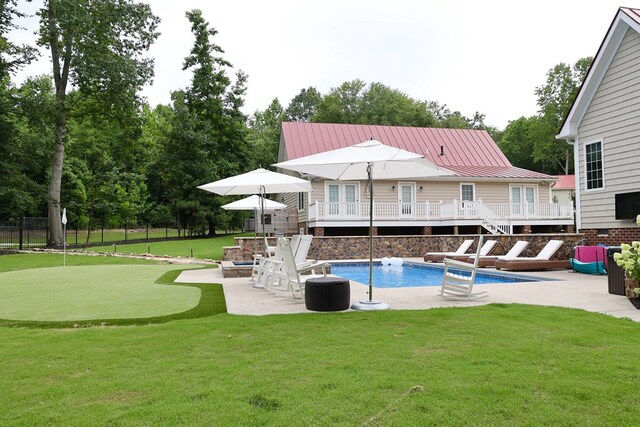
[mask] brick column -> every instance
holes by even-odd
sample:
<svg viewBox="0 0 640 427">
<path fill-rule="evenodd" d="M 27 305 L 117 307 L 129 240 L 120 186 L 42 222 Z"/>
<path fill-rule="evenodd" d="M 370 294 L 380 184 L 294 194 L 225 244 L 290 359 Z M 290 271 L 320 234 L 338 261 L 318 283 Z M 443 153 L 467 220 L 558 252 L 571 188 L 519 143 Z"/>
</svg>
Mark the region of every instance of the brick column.
<svg viewBox="0 0 640 427">
<path fill-rule="evenodd" d="M 569 233 L 575 233 L 575 229 L 574 225 L 567 225 L 566 228 L 566 232 Z"/>
<path fill-rule="evenodd" d="M 314 230 L 314 236 L 324 236 L 324 227 L 315 227 Z"/>
<path fill-rule="evenodd" d="M 532 233 L 531 226 L 529 225 L 524 225 L 522 229 L 522 233 L 525 234 L 530 234 Z"/>
<path fill-rule="evenodd" d="M 422 235 L 431 235 L 432 233 L 432 227 L 430 226 L 424 226 L 422 230 Z"/>
</svg>

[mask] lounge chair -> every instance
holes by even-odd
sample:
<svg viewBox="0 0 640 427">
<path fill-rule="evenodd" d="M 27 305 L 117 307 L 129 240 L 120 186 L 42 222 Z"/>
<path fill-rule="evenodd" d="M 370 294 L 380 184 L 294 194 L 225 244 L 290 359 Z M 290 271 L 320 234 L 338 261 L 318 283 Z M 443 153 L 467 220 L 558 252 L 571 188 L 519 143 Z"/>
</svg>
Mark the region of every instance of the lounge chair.
<svg viewBox="0 0 640 427">
<path fill-rule="evenodd" d="M 514 257 L 512 258 L 500 257 L 496 260 L 495 265 L 496 269 L 512 270 L 516 271 L 535 270 L 541 270 L 564 269 L 570 268 L 569 260 L 551 260 L 551 259 L 565 242 L 558 240 L 550 240 L 536 257 Z"/>
<path fill-rule="evenodd" d="M 455 252 L 428 252 L 424 257 L 424 261 L 429 262 L 442 262 L 445 257 L 450 257 L 464 255 L 469 249 L 473 245 L 474 239 L 465 240 Z"/>
<path fill-rule="evenodd" d="M 497 259 L 501 257 L 507 259 L 518 257 L 526 248 L 530 244 L 526 241 L 521 241 L 517 241 L 505 255 L 480 255 L 479 260 L 478 267 L 495 267 L 495 263 Z M 474 263 L 475 261 L 476 255 L 470 255 L 467 262 Z"/>
<path fill-rule="evenodd" d="M 449 299 L 461 299 L 470 300 L 468 299 L 483 297 L 487 295 L 486 291 L 473 293 L 473 287 L 480 257 L 481 248 L 484 236 L 480 236 L 474 263 L 473 264 L 448 258 L 443 260 L 445 266 L 442 285 L 439 295 Z"/>
<path fill-rule="evenodd" d="M 285 239 L 279 237 L 278 244 L 280 246 L 283 260 L 284 268 L 287 278 L 287 289 L 290 291 L 293 298 L 301 298 L 304 302 L 304 287 L 306 279 L 320 276 L 313 274 L 314 275 L 301 276 L 301 273 L 310 272 L 314 273 L 319 268 L 322 272 L 322 276 L 326 276 L 326 269 L 330 264 L 322 262 L 307 264 L 301 267 L 298 267 L 295 262 L 294 256 L 289 242 Z"/>
<path fill-rule="evenodd" d="M 481 258 L 490 254 L 494 250 L 497 245 L 497 240 L 487 240 L 481 247 L 479 254 Z M 475 258 L 475 254 L 469 255 L 470 254 L 459 255 L 449 256 L 445 257 L 459 261 L 464 261 L 470 263 L 475 263 L 475 259 L 472 259 L 473 256 Z"/>
</svg>

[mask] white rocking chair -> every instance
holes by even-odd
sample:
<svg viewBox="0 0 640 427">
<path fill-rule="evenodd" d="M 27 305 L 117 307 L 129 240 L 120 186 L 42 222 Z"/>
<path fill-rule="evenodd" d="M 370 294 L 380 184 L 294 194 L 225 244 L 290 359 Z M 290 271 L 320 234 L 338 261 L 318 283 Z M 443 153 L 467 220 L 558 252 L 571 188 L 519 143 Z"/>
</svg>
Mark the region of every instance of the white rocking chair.
<svg viewBox="0 0 640 427">
<path fill-rule="evenodd" d="M 478 298 L 487 296 L 486 291 L 473 293 L 473 289 L 480 256 L 480 251 L 483 244 L 484 237 L 480 236 L 477 247 L 477 251 L 473 264 L 461 261 L 445 258 L 443 262 L 445 266 L 443 277 L 442 287 L 439 295 L 449 299 L 460 299 L 469 300 L 473 298 Z"/>
</svg>

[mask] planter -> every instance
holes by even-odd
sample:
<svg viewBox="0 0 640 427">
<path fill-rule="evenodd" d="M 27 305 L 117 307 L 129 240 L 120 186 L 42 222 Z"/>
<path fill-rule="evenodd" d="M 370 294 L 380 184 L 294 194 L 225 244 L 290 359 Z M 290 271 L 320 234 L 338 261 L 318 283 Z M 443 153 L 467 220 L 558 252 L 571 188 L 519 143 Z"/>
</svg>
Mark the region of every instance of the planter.
<svg viewBox="0 0 640 427">
<path fill-rule="evenodd" d="M 629 278 L 625 278 L 625 293 L 628 298 L 637 298 L 638 296 L 634 291 L 635 288 L 639 288 L 640 284 L 637 280 Z"/>
</svg>

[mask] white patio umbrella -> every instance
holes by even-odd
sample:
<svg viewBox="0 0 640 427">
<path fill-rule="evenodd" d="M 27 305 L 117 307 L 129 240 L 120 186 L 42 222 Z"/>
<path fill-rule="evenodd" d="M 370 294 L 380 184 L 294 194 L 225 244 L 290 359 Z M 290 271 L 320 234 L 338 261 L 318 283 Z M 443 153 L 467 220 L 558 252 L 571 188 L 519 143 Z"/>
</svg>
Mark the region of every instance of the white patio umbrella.
<svg viewBox="0 0 640 427">
<path fill-rule="evenodd" d="M 374 301 L 372 296 L 373 252 L 373 179 L 403 179 L 414 178 L 418 179 L 435 176 L 452 175 L 452 173 L 439 167 L 427 160 L 421 155 L 397 148 L 388 146 L 376 140 L 370 140 L 355 145 L 299 158 L 275 164 L 274 166 L 307 174 L 337 180 L 359 180 L 366 179 L 368 192 L 370 196 L 369 221 L 369 299 L 352 305 L 352 308 L 360 310 L 374 310 L 389 309 L 388 305 L 380 301 Z"/>
<path fill-rule="evenodd" d="M 264 207 L 264 210 L 268 211 L 285 209 L 288 205 L 264 198 L 258 195 L 253 195 L 224 205 L 223 204 L 222 209 L 229 210 L 254 210 L 254 221 L 257 221 L 257 210 Z M 254 254 L 255 252 L 258 228 L 254 222 Z M 263 225 L 263 231 L 264 229 L 264 223 Z"/>
<path fill-rule="evenodd" d="M 305 192 L 313 191 L 310 181 L 260 168 L 255 170 L 242 174 L 226 178 L 206 184 L 198 186 L 197 188 L 221 195 L 238 195 L 257 194 L 261 196 L 260 200 L 265 201 L 264 195 L 274 193 Z M 264 235 L 264 213 L 265 207 L 262 202 L 260 207 L 261 211 Z"/>
</svg>

